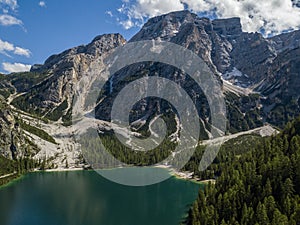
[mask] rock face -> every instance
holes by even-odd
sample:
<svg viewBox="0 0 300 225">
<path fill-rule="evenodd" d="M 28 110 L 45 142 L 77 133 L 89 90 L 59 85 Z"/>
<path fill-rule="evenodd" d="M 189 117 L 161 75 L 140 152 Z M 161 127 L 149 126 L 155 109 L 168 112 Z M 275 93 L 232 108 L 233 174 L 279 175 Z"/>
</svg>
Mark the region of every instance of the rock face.
<svg viewBox="0 0 300 225">
<path fill-rule="evenodd" d="M 268 39 L 268 40 L 271 45 L 275 50 L 278 53 L 280 53 L 287 50 L 291 50 L 300 47 L 300 31 L 294 31 L 294 32 L 282 34 Z"/>
<path fill-rule="evenodd" d="M 283 127 L 286 122 L 299 115 L 300 111 L 300 48 L 284 51 L 277 56 L 269 70 L 268 75 L 265 81 L 260 85 L 258 89 L 262 91 L 262 95 L 266 98 L 262 101 L 263 105 L 264 115 L 266 116 L 266 120 L 271 123 Z"/>
<path fill-rule="evenodd" d="M 217 19 L 213 21 L 212 20 L 213 30 L 215 31 L 219 34 L 225 36 L 235 38 L 233 37 L 240 36 L 242 33 L 242 28 L 240 18 L 232 18 L 228 19 Z"/>
<path fill-rule="evenodd" d="M 27 139 L 22 130 L 19 126 L 13 114 L 3 98 L 0 95 L 0 154 L 10 159 L 16 159 L 33 156 L 38 150 L 36 146 L 35 146 Z"/>
<path fill-rule="evenodd" d="M 221 75 L 222 79 L 229 81 L 233 86 L 233 90 L 236 86 L 260 92 L 260 97 L 254 96 L 232 99 L 228 94 L 228 112 L 230 124 L 234 128 L 229 131 L 246 130 L 260 125 L 264 122 L 269 122 L 275 125 L 283 126 L 286 121 L 299 114 L 299 96 L 296 92 L 299 83 L 298 79 L 300 70 L 297 71 L 299 54 L 297 50 L 300 40 L 299 31 L 284 34 L 270 38 L 264 38 L 260 33 L 248 33 L 242 32 L 240 19 L 236 18 L 216 20 L 211 21 L 206 18 L 200 18 L 188 11 L 180 11 L 150 19 L 136 35 L 129 42 L 157 39 L 171 42 L 185 47 L 191 50 L 202 58 L 216 75 Z M 204 103 L 204 95 L 191 84 L 186 75 L 171 67 L 145 63 L 134 67 L 126 68 L 114 77 L 113 82 L 116 92 L 126 85 L 120 79 L 135 74 L 143 74 L 149 76 L 154 76 L 155 72 L 180 84 L 188 91 L 190 95 L 198 101 L 198 106 Z M 108 112 L 109 106 L 113 99 L 113 95 L 104 96 L 102 110 L 99 116 L 103 119 L 107 118 L 103 112 Z M 288 109 L 283 105 L 287 103 L 285 99 L 292 99 L 293 110 Z M 201 118 L 207 121 L 207 107 L 204 111 L 199 109 Z M 291 76 L 291 69 L 286 71 L 287 63 L 294 70 Z M 247 89 L 241 89 L 242 95 L 247 95 Z M 149 103 L 143 103 L 153 108 L 156 103 Z M 290 89 L 290 85 L 297 86 Z"/>
<path fill-rule="evenodd" d="M 278 126 L 278 120 L 284 118 L 282 124 L 290 118 L 299 114 L 299 97 L 297 91 L 299 80 L 299 62 L 300 32 L 296 31 L 265 39 L 260 33 L 246 33 L 241 30 L 240 18 L 210 20 L 206 18 L 200 18 L 195 14 L 188 11 L 181 11 L 167 14 L 150 19 L 129 42 L 154 39 L 168 41 L 185 47 L 191 50 L 202 58 L 220 81 L 224 79 L 224 88 L 227 98 L 230 131 L 234 132 L 259 126 L 265 122 L 270 122 Z M 127 43 L 120 34 L 110 34 L 96 37 L 90 44 L 70 49 L 60 54 L 51 56 L 43 65 L 34 65 L 31 72 L 48 73 L 47 79 L 30 89 L 26 94 L 16 99 L 14 105 L 26 111 L 45 116 L 51 120 L 57 120 L 67 114 L 71 107 L 74 86 L 81 78 L 84 71 L 88 69 L 92 61 L 102 56 L 107 56 L 117 47 Z M 119 91 L 134 79 L 144 76 L 154 76 L 158 74 L 176 82 L 186 89 L 190 96 L 195 100 L 201 120 L 208 121 L 209 113 L 205 97 L 192 80 L 183 72 L 173 67 L 153 62 L 137 64 L 124 68 L 116 73 L 105 86 L 99 97 L 101 104 L 97 107 L 98 118 L 108 120 L 112 102 Z M 136 105 L 135 115 L 130 119 L 135 120 L 142 116 L 147 115 L 146 111 L 155 112 L 161 112 L 170 107 L 157 100 L 144 100 Z M 293 116 L 285 106 L 280 105 L 288 102 L 292 98 Z"/>
<path fill-rule="evenodd" d="M 299 31 L 281 35 L 268 39 L 264 38 L 260 33 L 248 33 L 242 32 L 241 24 L 239 18 L 219 19 L 211 21 L 206 18 L 201 18 L 187 11 L 181 11 L 168 14 L 150 19 L 143 27 L 130 41 L 148 40 L 155 39 L 160 39 L 181 45 L 197 53 L 212 69 L 216 69 L 216 73 L 222 74 L 223 78 L 240 87 L 250 87 L 254 86 L 263 80 L 268 70 L 277 54 L 287 49 L 293 49 L 299 46 L 300 35 Z"/>
<path fill-rule="evenodd" d="M 261 126 L 266 122 L 282 127 L 290 120 L 300 114 L 300 30 L 265 39 L 260 33 L 246 33 L 241 30 L 240 18 L 235 18 L 211 20 L 207 18 L 200 18 L 196 15 L 187 11 L 180 11 L 167 14 L 150 19 L 134 37 L 129 42 L 148 40 L 161 40 L 171 42 L 189 49 L 199 56 L 208 66 L 222 86 L 227 107 L 228 133 L 235 133 L 255 128 Z M 79 46 L 49 57 L 43 65 L 33 65 L 30 73 L 14 74 L 5 76 L 0 74 L 0 92 L 9 104 L 0 99 L 0 154 L 10 158 L 19 158 L 34 154 L 37 159 L 54 158 L 54 164 L 63 167 L 68 164 L 75 166 L 83 161 L 80 157 L 80 153 L 77 149 L 68 126 L 71 122 L 72 104 L 74 97 L 74 87 L 80 82 L 93 80 L 93 75 L 103 72 L 106 68 L 103 62 L 120 46 L 126 45 L 126 40 L 119 34 L 109 34 L 96 37 L 90 44 Z M 96 115 L 98 119 L 109 121 L 112 105 L 119 92 L 129 83 L 144 76 L 160 76 L 170 79 L 185 89 L 195 104 L 202 126 L 201 138 L 209 138 L 211 129 L 210 120 L 210 111 L 206 97 L 198 85 L 185 72 L 166 64 L 155 62 L 144 62 L 127 66 L 116 72 L 105 84 L 99 95 L 95 96 L 97 100 Z M 133 108 L 129 119 L 132 124 L 132 129 L 143 134 L 149 132 L 148 126 L 152 118 L 163 115 L 167 124 L 171 124 L 169 134 L 175 141 L 180 128 L 177 123 L 176 112 L 168 102 L 157 98 L 146 98 L 138 102 Z M 41 136 L 32 135 L 19 127 L 16 119 L 19 112 L 12 111 L 13 107 L 26 112 L 22 114 L 22 119 L 27 123 L 33 122 L 37 126 L 43 120 L 41 129 L 34 131 Z M 96 62 L 100 62 L 96 70 L 92 65 Z M 82 86 L 83 91 L 88 91 L 89 86 Z M 163 88 L 160 83 L 156 83 L 158 89 Z M 55 143 L 51 143 L 51 136 L 55 139 Z M 85 101 L 90 96 L 82 96 Z M 31 144 L 35 139 L 37 146 Z M 36 154 L 39 147 L 43 150 Z M 49 124 L 44 121 L 49 120 Z"/>
<path fill-rule="evenodd" d="M 55 120 L 60 118 L 52 115 L 56 108 L 63 109 L 64 112 L 59 116 L 62 116 L 71 107 L 74 85 L 80 80 L 82 75 L 89 67 L 92 61 L 101 56 L 109 53 L 113 49 L 126 43 L 125 39 L 119 34 L 108 34 L 106 35 L 101 35 L 97 37 L 89 44 L 85 46 L 84 45 L 67 50 L 60 54 L 51 56 L 46 60 L 44 65 L 36 65 L 32 67 L 31 72 L 41 73 L 43 72 L 49 74 L 48 78 L 39 84 L 37 85 L 26 94 L 20 97 L 15 104 L 22 109 L 26 111 L 34 112 L 39 115 L 49 115 L 49 119 L 53 118 Z"/>
</svg>

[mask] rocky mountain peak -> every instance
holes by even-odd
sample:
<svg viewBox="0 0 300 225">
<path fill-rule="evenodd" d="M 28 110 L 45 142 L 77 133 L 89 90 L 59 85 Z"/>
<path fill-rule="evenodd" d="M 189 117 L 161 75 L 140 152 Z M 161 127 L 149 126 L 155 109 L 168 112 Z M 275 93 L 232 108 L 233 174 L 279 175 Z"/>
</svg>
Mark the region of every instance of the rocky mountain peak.
<svg viewBox="0 0 300 225">
<path fill-rule="evenodd" d="M 201 18 L 197 15 L 188 11 L 178 11 L 150 19 L 130 41 L 161 40 L 171 42 L 184 47 L 192 51 L 205 61 L 209 67 L 219 79 L 225 80 L 224 91 L 242 94 L 257 91 L 268 97 L 269 93 L 271 99 L 280 92 L 276 89 L 282 88 L 287 78 L 286 71 L 293 71 L 297 75 L 299 60 L 291 58 L 299 53 L 297 49 L 300 45 L 300 32 L 297 31 L 266 39 L 261 33 L 251 33 L 243 32 L 240 18 L 216 19 Z M 109 56 L 113 49 L 126 43 L 125 39 L 119 34 L 107 34 L 98 36 L 89 44 L 76 47 L 50 57 L 46 61 L 44 65 L 38 66 L 33 66 L 32 71 L 50 71 L 51 76 L 37 87 L 33 88 L 33 92 L 19 97 L 24 102 L 39 109 L 38 113 L 56 121 L 60 118 L 55 115 L 55 120 L 51 115 L 56 113 L 56 109 L 67 113 L 72 104 L 73 85 L 77 83 L 94 60 L 101 56 Z M 190 83 L 183 72 L 175 69 L 149 62 L 122 69 L 113 77 L 105 87 L 101 101 L 103 111 L 108 112 L 109 106 L 115 93 L 131 80 L 128 76 L 155 75 L 155 71 L 162 71 L 161 74 L 169 79 L 178 81 L 184 86 Z M 291 79 L 290 84 L 295 80 L 295 75 L 287 77 Z M 275 106 L 273 100 L 265 104 Z M 201 102 L 201 97 L 194 96 Z M 154 103 L 148 107 L 154 108 Z M 290 96 L 291 91 L 285 96 Z"/>
<path fill-rule="evenodd" d="M 31 67 L 31 72 L 39 72 L 51 69 L 53 70 L 58 68 L 61 69 L 61 66 L 65 68 L 68 65 L 73 67 L 76 62 L 79 57 L 84 56 L 92 59 L 93 58 L 100 56 L 100 55 L 126 43 L 126 41 L 121 34 L 115 33 L 117 34 L 108 34 L 100 35 L 94 38 L 91 43 L 87 45 L 83 45 L 72 48 L 65 51 L 59 54 L 52 55 L 45 61 L 44 65 L 35 65 Z"/>
<path fill-rule="evenodd" d="M 262 34 L 242 32 L 240 18 L 232 18 L 211 20 L 207 18 L 201 18 L 188 11 L 179 11 L 156 17 L 149 20 L 143 27 L 130 41 L 140 41 L 158 39 L 171 42 L 189 49 L 203 59 L 219 80 L 223 79 L 223 90 L 227 107 L 228 131 L 234 133 L 256 128 L 266 122 L 281 127 L 291 118 L 300 115 L 300 31 L 296 31 L 269 38 L 265 38 Z M 37 156 L 43 159 L 46 154 L 52 151 L 50 156 L 59 154 L 56 161 L 61 164 L 67 157 L 75 162 L 74 158 L 78 154 L 71 151 L 69 144 L 64 145 L 63 141 L 70 142 L 69 129 L 62 126 L 69 126 L 72 122 L 72 109 L 75 93 L 74 88 L 80 83 L 82 94 L 82 102 L 90 100 L 89 92 L 95 73 L 99 74 L 107 68 L 103 63 L 106 57 L 112 56 L 114 49 L 125 44 L 126 40 L 119 34 L 104 34 L 96 37 L 88 44 L 72 48 L 48 58 L 43 65 L 34 65 L 31 70 L 36 73 L 29 73 L 22 76 L 18 75 L 20 80 L 15 82 L 13 78 L 5 80 L 7 76 L 3 76 L 0 91 L 5 89 L 5 93 L 9 93 L 0 103 L 0 154 L 8 158 L 18 158 L 37 153 L 41 146 L 42 151 Z M 199 113 L 199 119 L 203 126 L 201 138 L 205 139 L 211 136 L 210 111 L 206 96 L 196 83 L 186 74 L 178 68 L 158 62 L 141 62 L 123 68 L 114 74 L 105 84 L 97 97 L 99 101 L 95 110 L 97 119 L 110 121 L 110 114 L 115 98 L 126 85 L 144 76 L 161 76 L 177 83 L 187 92 L 192 99 Z M 130 118 L 133 128 L 144 134 L 147 130 L 151 120 L 167 113 L 165 118 L 172 124 L 171 137 L 177 137 L 180 130 L 173 107 L 163 100 L 156 98 L 149 98 L 141 100 L 132 108 Z M 52 143 L 52 147 L 31 135 L 28 130 L 32 130 L 33 124 L 44 129 L 56 140 L 59 146 Z M 19 111 L 11 110 L 9 104 L 4 104 L 8 97 L 9 101 Z M 47 124 L 42 124 L 35 118 L 51 121 Z M 161 90 L 165 87 L 157 82 L 157 88 Z M 26 111 L 26 116 L 21 117 L 19 112 Z M 29 144 L 36 139 L 37 146 Z M 103 129 L 107 129 L 107 123 L 103 123 Z M 99 66 L 95 70 L 94 63 Z M 38 128 L 37 133 L 42 133 Z M 220 111 L 220 115 L 226 113 Z"/>
<path fill-rule="evenodd" d="M 57 107 L 61 107 L 65 108 L 63 113 L 66 113 L 71 106 L 72 102 L 73 86 L 80 80 L 82 76 L 89 68 L 92 62 L 96 60 L 100 57 L 105 57 L 111 53 L 116 48 L 125 44 L 126 40 L 119 34 L 103 34 L 105 35 L 100 35 L 93 39 L 91 43 L 69 49 L 59 54 L 52 55 L 45 61 L 44 65 L 34 65 L 30 71 L 33 72 L 45 73 L 49 74 L 48 78 L 40 85 L 34 88 L 38 89 L 34 96 L 37 100 L 31 103 L 36 105 L 36 107 L 42 109 L 37 112 L 42 115 L 46 114 L 51 116 L 52 111 Z M 32 96 L 32 93 L 28 93 L 22 97 L 25 98 L 29 96 Z M 30 102 L 32 100 L 26 100 L 26 102 Z M 59 119 L 56 115 L 54 119 Z"/>
<path fill-rule="evenodd" d="M 130 41 L 148 40 L 160 38 L 168 41 L 179 33 L 181 28 L 182 27 L 188 24 L 193 24 L 198 17 L 196 14 L 190 12 L 190 11 L 185 10 L 183 11 L 171 12 L 171 13 L 159 16 L 149 19 L 147 23 L 142 27 L 141 31 L 136 34 Z"/>
<path fill-rule="evenodd" d="M 94 38 L 92 42 L 88 45 L 86 47 L 86 54 L 90 54 L 94 56 L 98 56 L 101 55 L 102 52 L 107 52 L 117 47 L 125 44 L 127 42 L 126 41 L 121 34 L 117 33 L 115 34 L 108 34 L 100 35 Z"/>
<path fill-rule="evenodd" d="M 142 27 L 141 31 L 134 36 L 130 41 L 147 40 L 160 38 L 164 40 L 170 41 L 172 37 L 176 36 L 187 27 L 192 31 L 194 27 L 205 32 L 209 33 L 212 31 L 224 36 L 239 36 L 242 32 L 242 27 L 241 23 L 240 18 L 217 19 L 212 21 L 210 19 L 203 17 L 201 18 L 197 15 L 189 11 L 186 10 L 182 11 L 172 12 L 165 15 L 155 17 L 151 19 Z"/>
<path fill-rule="evenodd" d="M 228 36 L 237 36 L 242 34 L 242 27 L 241 23 L 240 18 L 236 17 L 232 18 L 226 19 L 217 19 L 212 21 L 212 23 L 214 31 L 215 31 L 221 35 Z"/>
<path fill-rule="evenodd" d="M 300 47 L 300 30 L 297 31 L 285 33 L 272 37 L 268 39 L 270 43 L 274 48 L 277 53 L 284 52 L 282 51 L 291 50 Z"/>
</svg>

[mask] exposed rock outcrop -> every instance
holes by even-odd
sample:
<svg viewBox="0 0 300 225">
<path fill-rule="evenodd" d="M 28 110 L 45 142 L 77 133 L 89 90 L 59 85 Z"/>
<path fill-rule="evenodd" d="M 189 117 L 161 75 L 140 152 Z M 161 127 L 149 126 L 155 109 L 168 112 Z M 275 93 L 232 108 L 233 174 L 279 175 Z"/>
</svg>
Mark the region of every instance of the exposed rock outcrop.
<svg viewBox="0 0 300 225">
<path fill-rule="evenodd" d="M 237 109 L 229 109 L 230 113 L 235 112 L 239 115 L 239 119 L 244 125 L 239 125 L 234 130 L 247 129 L 261 123 L 274 121 L 268 115 L 273 109 L 273 97 L 283 92 L 288 96 L 294 96 L 297 103 L 298 98 L 293 91 L 282 91 L 287 88 L 285 81 L 288 79 L 284 72 L 287 62 L 291 68 L 297 68 L 297 60 L 293 60 L 299 46 L 300 35 L 299 31 L 292 32 L 269 38 L 264 38 L 260 33 L 247 33 L 242 31 L 240 19 L 235 18 L 211 20 L 207 18 L 200 18 L 195 14 L 188 11 L 178 11 L 150 19 L 129 42 L 157 39 L 172 42 L 190 49 L 204 60 L 217 78 L 227 80 L 224 91 L 247 96 L 255 91 L 262 93 L 259 97 L 251 97 L 254 103 L 243 105 L 244 100 L 228 100 L 230 106 Z M 47 71 L 50 75 L 46 80 L 32 88 L 28 93 L 21 97 L 20 105 L 25 112 L 32 110 L 51 119 L 57 120 L 68 112 L 72 104 L 73 86 L 80 80 L 82 75 L 89 67 L 92 61 L 102 56 L 108 56 L 117 47 L 127 43 L 119 34 L 97 36 L 90 44 L 73 48 L 48 58 L 44 65 L 34 65 L 31 70 L 37 72 Z M 143 76 L 154 76 L 159 74 L 172 80 L 183 86 L 195 101 L 202 119 L 207 120 L 209 116 L 209 109 L 205 107 L 206 101 L 202 93 L 185 73 L 175 68 L 157 63 L 148 62 L 134 65 L 124 68 L 116 73 L 105 86 L 99 97 L 101 103 L 98 108 L 99 118 L 109 120 L 109 112 L 114 98 L 121 89 L 133 79 L 129 76 L 136 78 Z M 138 111 L 132 121 L 145 114 L 145 110 L 150 110 L 164 109 L 161 102 L 144 100 L 135 107 L 143 106 L 144 112 Z M 295 69 L 294 76 L 289 75 L 289 85 L 293 85 L 298 82 L 299 72 Z M 255 122 L 248 122 L 253 118 L 248 118 L 246 114 L 249 110 L 255 114 Z M 62 111 L 61 115 L 56 113 Z"/>
<path fill-rule="evenodd" d="M 29 157 L 34 155 L 38 152 L 38 148 L 26 138 L 23 131 L 20 127 L 8 105 L 5 102 L 4 98 L 0 94 L 0 154 L 10 159 L 17 159 L 25 157 Z"/>
</svg>

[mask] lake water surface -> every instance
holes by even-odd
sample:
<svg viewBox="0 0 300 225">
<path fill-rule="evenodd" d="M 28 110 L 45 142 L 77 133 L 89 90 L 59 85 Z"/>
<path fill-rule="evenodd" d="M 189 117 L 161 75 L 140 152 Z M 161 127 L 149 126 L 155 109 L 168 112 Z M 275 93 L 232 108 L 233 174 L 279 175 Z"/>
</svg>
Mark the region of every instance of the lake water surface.
<svg viewBox="0 0 300 225">
<path fill-rule="evenodd" d="M 179 225 L 189 206 L 196 198 L 200 185 L 192 182 L 177 179 L 173 177 L 161 183 L 149 186 L 141 187 L 130 187 L 117 184 L 105 179 L 93 171 L 77 171 L 73 172 L 44 172 L 30 173 L 6 187 L 0 188 L 0 224 L 3 225 Z M 162 173 L 166 173 L 166 170 L 154 168 Z"/>
</svg>

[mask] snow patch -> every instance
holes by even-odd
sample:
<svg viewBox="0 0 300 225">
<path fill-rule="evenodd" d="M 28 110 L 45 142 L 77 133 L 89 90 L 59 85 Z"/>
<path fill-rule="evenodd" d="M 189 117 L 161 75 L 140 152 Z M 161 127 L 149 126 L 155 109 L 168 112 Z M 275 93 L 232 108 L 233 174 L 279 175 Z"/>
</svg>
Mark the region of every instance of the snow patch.
<svg viewBox="0 0 300 225">
<path fill-rule="evenodd" d="M 245 76 L 247 77 L 249 76 L 245 75 L 239 70 L 238 70 L 235 66 L 231 72 L 227 72 L 227 73 L 223 75 L 224 79 L 228 80 L 232 78 L 241 77 Z"/>
</svg>

